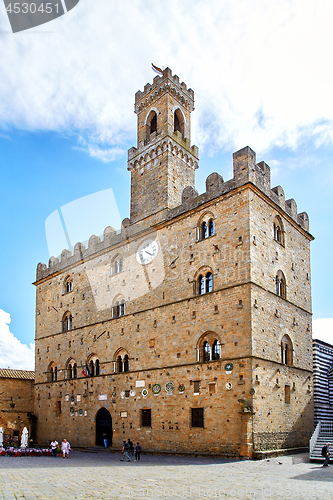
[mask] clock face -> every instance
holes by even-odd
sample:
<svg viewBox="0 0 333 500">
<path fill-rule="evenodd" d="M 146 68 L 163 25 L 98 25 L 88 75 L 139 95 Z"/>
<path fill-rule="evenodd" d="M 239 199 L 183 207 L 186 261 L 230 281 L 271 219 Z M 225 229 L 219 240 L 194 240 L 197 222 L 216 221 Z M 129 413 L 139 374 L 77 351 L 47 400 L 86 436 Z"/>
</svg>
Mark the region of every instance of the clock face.
<svg viewBox="0 0 333 500">
<path fill-rule="evenodd" d="M 150 240 L 141 244 L 137 252 L 136 257 L 138 262 L 143 265 L 150 263 L 156 256 L 158 252 L 158 245 L 156 241 L 154 240 Z"/>
</svg>

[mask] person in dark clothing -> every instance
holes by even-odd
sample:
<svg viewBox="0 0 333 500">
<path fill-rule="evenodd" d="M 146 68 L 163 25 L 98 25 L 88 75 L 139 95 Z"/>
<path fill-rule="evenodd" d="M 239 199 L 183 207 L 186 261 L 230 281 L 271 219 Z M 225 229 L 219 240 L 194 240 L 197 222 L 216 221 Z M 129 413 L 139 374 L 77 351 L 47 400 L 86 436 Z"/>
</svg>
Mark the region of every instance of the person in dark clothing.
<svg viewBox="0 0 333 500">
<path fill-rule="evenodd" d="M 131 461 L 131 460 L 128 453 L 130 449 L 128 442 L 125 441 L 127 440 L 123 440 L 123 445 L 122 449 L 123 457 L 121 460 L 123 462 L 126 457 L 127 461 Z"/>
<path fill-rule="evenodd" d="M 140 460 L 141 450 L 141 446 L 138 441 L 135 447 L 135 460 Z"/>
<path fill-rule="evenodd" d="M 133 457 L 134 454 L 134 447 L 133 442 L 129 439 L 128 438 L 128 443 L 130 452 Z"/>
<path fill-rule="evenodd" d="M 327 443 L 327 445 L 323 447 L 322 453 L 325 458 L 323 466 L 328 466 L 330 457 L 329 446 L 330 448 L 331 443 Z"/>
</svg>

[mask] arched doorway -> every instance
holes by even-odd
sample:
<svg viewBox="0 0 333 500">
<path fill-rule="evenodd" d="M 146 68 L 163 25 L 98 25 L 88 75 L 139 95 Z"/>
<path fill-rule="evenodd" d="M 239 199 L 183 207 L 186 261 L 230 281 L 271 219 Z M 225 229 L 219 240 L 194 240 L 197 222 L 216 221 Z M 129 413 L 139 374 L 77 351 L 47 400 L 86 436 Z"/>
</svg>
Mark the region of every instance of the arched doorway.
<svg viewBox="0 0 333 500">
<path fill-rule="evenodd" d="M 109 412 L 106 408 L 102 408 L 97 412 L 96 419 L 96 446 L 104 446 L 103 438 L 103 434 L 106 434 L 108 441 L 108 446 L 112 446 L 112 420 L 111 416 Z"/>
</svg>

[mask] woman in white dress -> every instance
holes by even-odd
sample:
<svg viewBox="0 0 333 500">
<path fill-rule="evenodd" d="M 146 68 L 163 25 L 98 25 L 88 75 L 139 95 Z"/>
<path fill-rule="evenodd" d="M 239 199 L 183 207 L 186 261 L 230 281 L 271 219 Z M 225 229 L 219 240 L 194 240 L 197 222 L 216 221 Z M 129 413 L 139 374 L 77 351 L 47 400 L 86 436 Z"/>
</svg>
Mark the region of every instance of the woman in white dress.
<svg viewBox="0 0 333 500">
<path fill-rule="evenodd" d="M 63 458 L 67 458 L 69 457 L 69 453 L 71 450 L 70 443 L 65 439 L 64 438 L 62 442 L 61 449 L 63 454 Z"/>
</svg>

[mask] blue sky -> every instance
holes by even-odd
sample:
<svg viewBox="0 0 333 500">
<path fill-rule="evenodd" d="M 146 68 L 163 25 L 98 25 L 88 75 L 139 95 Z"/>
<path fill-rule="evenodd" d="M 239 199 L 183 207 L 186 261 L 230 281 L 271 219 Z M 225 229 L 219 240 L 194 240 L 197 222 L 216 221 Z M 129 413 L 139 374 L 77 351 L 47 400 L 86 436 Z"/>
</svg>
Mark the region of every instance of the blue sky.
<svg viewBox="0 0 333 500">
<path fill-rule="evenodd" d="M 35 289 L 33 285 L 37 262 L 48 262 L 49 256 L 45 232 L 45 221 L 52 212 L 77 199 L 112 187 L 122 219 L 129 215 L 130 175 L 127 169 L 127 149 L 136 144 L 136 117 L 133 112 L 134 94 L 155 76 L 150 67 L 151 62 L 171 69 L 195 91 L 195 110 L 192 114 L 192 143 L 200 146 L 200 167 L 196 174 L 197 189 L 202 193 L 206 176 L 216 170 L 227 180 L 232 177 L 232 153 L 247 145 L 256 151 L 258 161 L 265 160 L 272 168 L 272 187 L 281 184 L 287 198 L 295 198 L 299 212 L 306 211 L 310 218 L 310 231 L 316 239 L 312 244 L 312 287 L 315 336 L 333 342 L 333 318 L 331 288 L 333 277 L 330 248 L 332 244 L 333 129 L 332 71 L 329 64 L 333 38 L 330 22 L 333 17 L 333 8 L 330 2 L 273 1 L 266 5 L 262 2 L 242 0 L 152 1 L 135 0 L 119 3 L 112 0 L 82 0 L 71 12 L 46 25 L 12 35 L 4 8 L 0 3 L 0 222 L 2 239 L 1 252 L 0 323 L 0 366 L 31 367 L 32 357 L 30 346 L 34 338 Z M 26 365 L 20 364 L 20 353 L 29 360 Z"/>
</svg>

